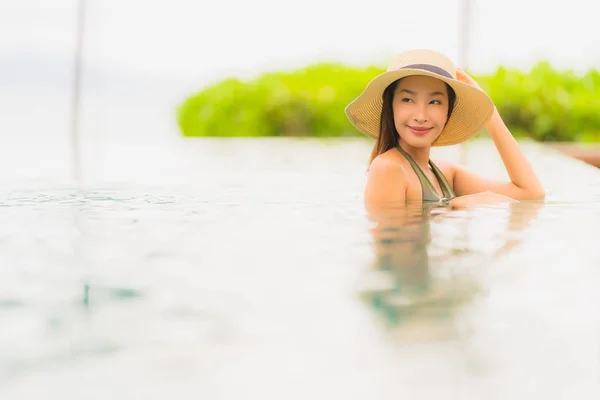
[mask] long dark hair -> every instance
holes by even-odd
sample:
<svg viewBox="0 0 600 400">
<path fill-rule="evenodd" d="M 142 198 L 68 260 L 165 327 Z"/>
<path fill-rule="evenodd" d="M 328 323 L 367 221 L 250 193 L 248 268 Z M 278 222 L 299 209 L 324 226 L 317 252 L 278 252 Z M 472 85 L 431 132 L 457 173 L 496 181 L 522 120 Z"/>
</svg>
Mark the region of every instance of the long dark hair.
<svg viewBox="0 0 600 400">
<path fill-rule="evenodd" d="M 398 144 L 399 135 L 396 129 L 393 114 L 393 101 L 396 88 L 402 78 L 390 84 L 384 91 L 382 96 L 383 102 L 383 106 L 380 121 L 379 135 L 375 143 L 370 156 L 369 165 L 379 155 L 394 147 Z M 453 89 L 446 83 L 449 102 L 447 119 L 449 120 L 450 117 L 455 104 L 456 95 Z"/>
</svg>

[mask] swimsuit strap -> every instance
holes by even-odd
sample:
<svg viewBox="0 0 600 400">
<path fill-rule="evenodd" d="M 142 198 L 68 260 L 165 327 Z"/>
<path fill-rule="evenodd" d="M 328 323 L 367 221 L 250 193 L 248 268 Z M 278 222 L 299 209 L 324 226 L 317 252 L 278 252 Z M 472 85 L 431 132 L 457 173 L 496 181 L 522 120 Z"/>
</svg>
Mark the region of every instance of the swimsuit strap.
<svg viewBox="0 0 600 400">
<path fill-rule="evenodd" d="M 456 197 L 455 193 L 446 178 L 442 171 L 434 164 L 432 160 L 429 160 L 429 163 L 439 183 L 443 193 L 446 198 L 450 200 Z"/>
<path fill-rule="evenodd" d="M 433 202 L 446 203 L 450 200 L 456 197 L 452 189 L 441 170 L 429 159 L 429 163 L 439 183 L 443 193 L 443 197 L 438 193 L 435 187 L 420 167 L 408 153 L 397 144 L 396 147 L 405 157 L 408 160 L 420 181 L 422 189 L 422 202 Z"/>
</svg>

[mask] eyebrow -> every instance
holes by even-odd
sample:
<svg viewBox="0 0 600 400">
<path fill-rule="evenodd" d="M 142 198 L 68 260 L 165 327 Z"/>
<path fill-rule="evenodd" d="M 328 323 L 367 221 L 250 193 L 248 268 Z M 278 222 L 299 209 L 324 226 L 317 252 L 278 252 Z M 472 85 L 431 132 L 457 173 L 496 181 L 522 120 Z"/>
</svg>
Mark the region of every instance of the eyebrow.
<svg viewBox="0 0 600 400">
<path fill-rule="evenodd" d="M 412 95 L 416 95 L 418 94 L 414 91 L 407 89 L 401 89 L 400 92 L 405 92 Z M 444 93 L 437 91 L 429 93 L 430 96 L 441 95 L 442 95 L 443 97 Z"/>
</svg>

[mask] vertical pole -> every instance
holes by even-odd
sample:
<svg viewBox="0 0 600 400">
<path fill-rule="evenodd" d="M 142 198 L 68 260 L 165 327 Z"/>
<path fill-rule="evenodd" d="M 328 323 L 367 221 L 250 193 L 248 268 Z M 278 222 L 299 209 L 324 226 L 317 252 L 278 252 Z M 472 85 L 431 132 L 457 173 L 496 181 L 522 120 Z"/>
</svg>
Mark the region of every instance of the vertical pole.
<svg viewBox="0 0 600 400">
<path fill-rule="evenodd" d="M 71 119 L 70 136 L 72 155 L 72 175 L 75 182 L 77 192 L 80 192 L 81 176 L 80 143 L 80 123 L 82 75 L 82 66 L 85 26 L 86 0 L 77 0 L 75 50 L 72 89 L 72 102 Z M 81 253 L 81 243 L 83 236 L 83 231 L 78 209 L 74 206 L 74 226 L 80 234 L 80 238 L 75 241 L 74 246 L 75 258 L 77 262 L 83 264 Z M 90 292 L 89 277 L 84 274 L 83 297 L 82 301 L 83 305 L 86 310 L 90 310 Z"/>
<path fill-rule="evenodd" d="M 72 88 L 72 102 L 71 125 L 71 131 L 70 135 L 72 151 L 72 169 L 74 181 L 79 182 L 80 178 L 80 159 L 79 136 L 79 131 L 81 87 L 82 64 L 84 36 L 85 18 L 86 0 L 77 0 L 76 38 L 75 47 L 74 68 Z"/>
<path fill-rule="evenodd" d="M 472 0 L 460 0 L 459 32 L 459 54 L 458 67 L 462 68 L 466 70 L 468 65 L 469 57 L 469 49 L 471 29 L 471 12 Z M 460 163 L 465 164 L 467 155 L 468 143 L 463 143 L 460 147 Z"/>
<path fill-rule="evenodd" d="M 459 67 L 466 69 L 468 68 L 471 24 L 471 16 L 472 0 L 460 0 L 461 2 L 460 18 L 459 23 Z"/>
</svg>

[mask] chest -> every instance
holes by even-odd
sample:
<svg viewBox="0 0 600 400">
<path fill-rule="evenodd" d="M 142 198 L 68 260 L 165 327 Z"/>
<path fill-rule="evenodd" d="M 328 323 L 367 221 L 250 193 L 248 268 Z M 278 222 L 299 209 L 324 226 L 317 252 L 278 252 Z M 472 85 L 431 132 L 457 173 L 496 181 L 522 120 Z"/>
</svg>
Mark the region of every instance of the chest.
<svg viewBox="0 0 600 400">
<path fill-rule="evenodd" d="M 406 177 L 407 185 L 406 199 L 410 202 L 422 202 L 422 189 L 421 182 L 410 164 L 404 166 L 404 176 Z M 440 183 L 434 173 L 431 169 L 423 170 L 423 171 L 439 195 L 442 196 L 442 191 Z M 442 172 L 448 181 L 452 188 L 452 182 L 451 171 L 441 167 L 440 168 Z"/>
</svg>

